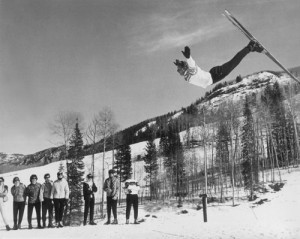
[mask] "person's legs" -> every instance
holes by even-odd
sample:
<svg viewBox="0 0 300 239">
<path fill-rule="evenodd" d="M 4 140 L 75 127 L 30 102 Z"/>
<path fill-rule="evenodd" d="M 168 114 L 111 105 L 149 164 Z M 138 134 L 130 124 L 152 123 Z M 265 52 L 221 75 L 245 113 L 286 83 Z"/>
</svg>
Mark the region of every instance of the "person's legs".
<svg viewBox="0 0 300 239">
<path fill-rule="evenodd" d="M 112 201 L 112 197 L 107 197 L 107 218 L 109 222 L 111 218 Z"/>
<path fill-rule="evenodd" d="M 127 194 L 126 201 L 126 220 L 129 220 L 130 216 L 131 206 L 131 197 L 130 196 L 132 195 Z"/>
<path fill-rule="evenodd" d="M 49 222 L 48 226 L 50 226 L 50 227 L 54 225 L 52 224 L 53 218 L 53 204 L 51 199 L 47 199 L 48 203 L 48 207 L 47 205 L 48 211 L 49 220 L 48 224 Z"/>
<path fill-rule="evenodd" d="M 117 200 L 112 199 L 112 208 L 114 219 L 117 220 Z"/>
<path fill-rule="evenodd" d="M 28 203 L 27 215 L 28 225 L 29 229 L 32 229 L 32 215 L 34 204 Z"/>
<path fill-rule="evenodd" d="M 134 216 L 134 220 L 136 221 L 138 217 L 138 195 L 133 195 L 132 201 L 133 201 Z"/>
<path fill-rule="evenodd" d="M 62 222 L 64 211 L 65 203 L 65 199 L 59 199 L 59 222 Z"/>
<path fill-rule="evenodd" d="M 48 204 L 47 206 L 47 201 L 45 197 L 44 200 L 42 203 L 42 220 L 44 228 L 46 225 L 46 220 L 47 208 Z"/>
<path fill-rule="evenodd" d="M 37 218 L 37 222 L 39 229 L 41 226 L 41 204 L 40 202 L 36 202 L 34 205 L 36 213 Z"/>
<path fill-rule="evenodd" d="M 53 199 L 54 203 L 55 213 L 55 220 L 57 224 L 59 221 L 59 199 Z"/>
<path fill-rule="evenodd" d="M 216 66 L 214 67 L 209 71 L 211 75 L 213 80 L 213 84 L 214 84 L 219 81 L 220 81 L 226 77 L 241 61 L 250 51 L 248 47 L 245 47 L 241 50 L 229 61 L 220 66 Z"/>
<path fill-rule="evenodd" d="M 17 229 L 17 218 L 19 210 L 18 204 L 17 202 L 13 202 L 13 217 L 14 225 L 14 229 Z"/>
<path fill-rule="evenodd" d="M 7 218 L 6 220 L 6 215 L 4 203 L 0 202 L 0 211 L 3 221 L 5 225 L 8 225 Z"/>
<path fill-rule="evenodd" d="M 91 198 L 90 201 L 90 206 L 89 204 L 90 208 L 90 223 L 93 223 L 94 221 L 94 210 L 95 198 Z"/>
<path fill-rule="evenodd" d="M 18 227 L 20 229 L 23 218 L 25 207 L 25 201 L 23 202 L 18 203 L 19 210 L 19 214 Z"/>
<path fill-rule="evenodd" d="M 89 208 L 89 199 L 87 199 L 86 201 L 85 199 L 84 210 L 84 225 L 86 225 L 87 219 Z"/>
</svg>

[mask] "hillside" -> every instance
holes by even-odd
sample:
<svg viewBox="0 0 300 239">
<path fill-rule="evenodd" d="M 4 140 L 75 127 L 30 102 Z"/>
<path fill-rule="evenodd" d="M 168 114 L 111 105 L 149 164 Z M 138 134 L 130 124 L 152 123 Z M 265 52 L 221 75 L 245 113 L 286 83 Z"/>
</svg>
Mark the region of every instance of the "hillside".
<svg viewBox="0 0 300 239">
<path fill-rule="evenodd" d="M 186 119 L 195 117 L 202 112 L 198 111 L 204 108 L 211 113 L 216 112 L 223 103 L 229 100 L 233 100 L 237 104 L 248 95 L 254 97 L 258 97 L 267 85 L 272 85 L 277 81 L 280 83 L 281 87 L 294 83 L 287 75 L 280 72 L 275 72 L 265 71 L 252 74 L 236 80 L 229 82 L 218 84 L 209 92 L 207 92 L 205 96 L 197 100 L 189 106 L 176 111 L 167 113 L 167 114 L 150 119 L 144 121 L 118 132 L 116 136 L 118 138 L 122 138 L 124 143 L 129 144 L 133 144 L 145 141 L 149 138 L 149 133 L 154 126 L 158 128 L 156 137 L 160 138 L 161 130 L 166 127 L 166 125 L 171 120 L 179 121 L 179 124 L 185 124 L 181 122 L 186 120 Z M 62 146 L 47 149 L 28 155 L 23 155 L 17 154 L 7 155 L 4 153 L 0 153 L 0 163 L 1 167 L 0 172 L 7 172 L 21 169 L 29 167 L 33 167 L 43 165 L 61 160 L 63 156 Z M 91 145 L 84 145 L 85 155 L 91 155 Z M 291 69 L 296 76 L 300 71 L 300 67 L 295 67 Z M 99 150 L 95 153 L 101 152 L 102 141 L 97 143 L 96 148 Z M 188 130 L 184 125 L 179 125 L 181 131 Z M 111 145 L 107 144 L 107 150 L 111 150 Z M 212 119 L 208 119 L 208 121 L 212 122 L 213 118 Z M 300 91 L 298 86 L 297 86 L 298 92 Z M 193 126 L 198 126 L 194 124 Z"/>
<path fill-rule="evenodd" d="M 14 238 L 82 238 L 89 235 L 89 238 L 97 238 L 101 237 L 114 239 L 135 237 L 137 235 L 142 238 L 164 238 L 168 239 L 175 238 L 199 238 L 199 235 L 204 238 L 220 238 L 224 239 L 235 238 L 247 239 L 254 238 L 262 239 L 269 238 L 275 239 L 280 238 L 295 239 L 300 237 L 300 220 L 298 214 L 300 207 L 300 201 L 296 199 L 300 192 L 300 172 L 298 167 L 291 170 L 281 169 L 282 180 L 284 187 L 278 191 L 273 190 L 270 182 L 266 183 L 267 192 L 263 193 L 257 194 L 258 198 L 251 202 L 241 199 L 237 203 L 235 207 L 231 207 L 231 201 L 223 204 L 215 203 L 209 203 L 207 208 L 208 218 L 208 222 L 203 223 L 203 210 L 196 210 L 197 205 L 200 200 L 199 198 L 194 201 L 185 201 L 182 208 L 178 208 L 172 200 L 168 200 L 156 202 L 145 202 L 139 206 L 139 220 L 143 219 L 145 221 L 137 226 L 132 224 L 128 225 L 125 224 L 125 207 L 122 205 L 118 207 L 118 213 L 119 225 L 115 226 L 103 226 L 105 220 L 96 218 L 97 226 L 65 227 L 61 229 L 56 229 L 5 231 L 3 223 L 0 225 L 1 237 L 9 239 Z M 54 175 L 58 165 L 56 162 L 39 168 L 35 171 L 28 169 L 13 173 L 1 175 L 5 177 L 7 185 L 11 185 L 12 178 L 16 175 L 20 177 L 23 182 L 28 182 L 29 173 L 38 172 L 39 180 L 44 172 L 49 172 Z M 12 203 L 8 203 L 7 211 L 9 216 L 9 224 L 12 225 Z M 22 228 L 27 228 L 26 214 L 27 210 L 25 212 Z M 36 227 L 36 220 L 33 220 L 33 226 Z M 9 196 L 9 202 L 13 199 Z"/>
</svg>

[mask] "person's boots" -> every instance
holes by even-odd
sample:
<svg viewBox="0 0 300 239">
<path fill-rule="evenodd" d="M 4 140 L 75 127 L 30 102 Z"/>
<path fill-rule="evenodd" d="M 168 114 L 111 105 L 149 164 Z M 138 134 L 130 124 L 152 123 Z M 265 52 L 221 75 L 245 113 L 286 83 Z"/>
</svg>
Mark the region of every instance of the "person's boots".
<svg viewBox="0 0 300 239">
<path fill-rule="evenodd" d="M 17 224 L 14 224 L 13 229 L 14 230 L 18 230 L 18 228 Z"/>
<path fill-rule="evenodd" d="M 21 223 L 18 224 L 18 229 L 21 229 Z"/>
<path fill-rule="evenodd" d="M 10 225 L 6 225 L 6 230 L 9 231 L 12 229 L 8 226 Z"/>
<path fill-rule="evenodd" d="M 45 228 L 42 226 L 41 226 L 40 222 L 38 222 L 38 227 L 36 228 L 41 229 Z"/>
<path fill-rule="evenodd" d="M 46 223 L 43 219 L 43 223 L 41 224 L 43 224 L 43 228 L 44 228 L 46 227 Z"/>
<path fill-rule="evenodd" d="M 58 226 L 56 227 L 61 228 L 63 228 L 64 227 L 61 220 L 60 222 L 59 220 Z"/>
<path fill-rule="evenodd" d="M 92 225 L 96 225 L 98 224 L 93 221 L 89 221 L 91 222 L 88 224 Z"/>
<path fill-rule="evenodd" d="M 104 225 L 108 225 L 112 223 L 111 222 L 109 218 L 105 224 L 104 222 Z"/>
<path fill-rule="evenodd" d="M 257 52 L 261 53 L 264 49 L 258 42 L 251 40 L 247 46 L 247 48 L 248 48 L 250 52 Z"/>
<path fill-rule="evenodd" d="M 134 221 L 134 224 L 140 224 L 137 220 L 136 218 Z"/>
<path fill-rule="evenodd" d="M 126 220 L 126 224 L 129 224 L 129 220 L 127 218 Z"/>
<path fill-rule="evenodd" d="M 31 223 L 28 224 L 28 229 L 32 229 L 33 228 Z"/>
<path fill-rule="evenodd" d="M 55 227 L 52 222 L 49 222 L 48 227 L 49 228 L 54 228 Z"/>
<path fill-rule="evenodd" d="M 86 226 L 87 223 L 84 219 L 83 226 Z"/>
<path fill-rule="evenodd" d="M 118 224 L 118 220 L 117 219 L 113 219 L 115 220 L 111 223 L 114 224 Z"/>
</svg>

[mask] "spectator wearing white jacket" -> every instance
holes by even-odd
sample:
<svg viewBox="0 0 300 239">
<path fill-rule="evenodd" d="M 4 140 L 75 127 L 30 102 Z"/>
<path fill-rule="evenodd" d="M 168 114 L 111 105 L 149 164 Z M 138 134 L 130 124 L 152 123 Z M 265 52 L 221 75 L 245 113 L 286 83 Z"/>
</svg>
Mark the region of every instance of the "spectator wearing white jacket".
<svg viewBox="0 0 300 239">
<path fill-rule="evenodd" d="M 55 211 L 55 218 L 56 224 L 58 228 L 63 227 L 62 219 L 63 217 L 64 208 L 67 203 L 69 199 L 69 187 L 67 181 L 64 179 L 62 171 L 57 173 L 57 178 L 58 178 L 53 184 L 53 186 L 51 190 L 51 194 L 50 198 L 53 199 L 54 203 Z"/>
<path fill-rule="evenodd" d="M 128 179 L 125 183 L 125 192 L 127 196 L 126 197 L 126 224 L 129 224 L 129 220 L 130 216 L 131 206 L 133 206 L 134 212 L 134 224 L 139 224 L 138 220 L 137 222 L 138 214 L 138 193 L 140 189 L 136 180 L 132 179 Z"/>
<path fill-rule="evenodd" d="M 5 184 L 4 186 L 4 178 L 2 177 L 0 177 L 0 213 L 2 217 L 4 223 L 6 227 L 6 230 L 9 231 L 10 229 L 6 218 L 5 207 L 4 203 L 7 201 L 8 188 Z"/>
</svg>

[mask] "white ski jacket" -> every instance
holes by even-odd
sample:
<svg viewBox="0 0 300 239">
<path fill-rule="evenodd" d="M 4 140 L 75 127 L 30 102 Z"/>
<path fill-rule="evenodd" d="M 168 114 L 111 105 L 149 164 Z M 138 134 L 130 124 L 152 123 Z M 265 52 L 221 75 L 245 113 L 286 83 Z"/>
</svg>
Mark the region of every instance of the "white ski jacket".
<svg viewBox="0 0 300 239">
<path fill-rule="evenodd" d="M 212 78 L 210 73 L 203 70 L 198 66 L 192 57 L 191 55 L 190 58 L 187 59 L 188 68 L 184 73 L 184 79 L 188 82 L 197 86 L 199 86 L 203 88 L 205 88 L 212 84 L 213 82 Z"/>
<path fill-rule="evenodd" d="M 51 190 L 51 194 L 50 198 L 53 199 L 69 199 L 69 187 L 67 181 L 64 179 L 60 179 L 62 180 L 56 180 L 53 184 L 53 186 Z"/>
</svg>

